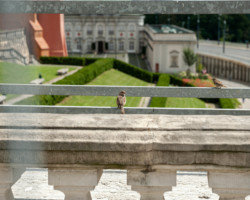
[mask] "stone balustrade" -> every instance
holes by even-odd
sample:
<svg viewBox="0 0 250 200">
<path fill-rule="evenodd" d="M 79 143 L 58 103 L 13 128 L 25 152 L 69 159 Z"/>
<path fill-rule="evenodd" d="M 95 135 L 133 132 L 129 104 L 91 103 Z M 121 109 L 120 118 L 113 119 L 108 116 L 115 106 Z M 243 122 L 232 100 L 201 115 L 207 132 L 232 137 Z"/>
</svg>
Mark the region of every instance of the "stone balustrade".
<svg viewBox="0 0 250 200">
<path fill-rule="evenodd" d="M 225 58 L 219 56 L 199 53 L 198 55 L 203 66 L 207 69 L 208 73 L 209 73 L 215 76 L 225 78 L 230 80 L 234 80 L 241 81 L 246 83 L 250 83 L 250 67 L 249 63 L 241 62 L 237 61 L 233 59 Z"/>
<path fill-rule="evenodd" d="M 27 167 L 37 167 L 48 168 L 48 181 L 55 189 L 64 192 L 66 200 L 80 200 L 91 199 L 89 192 L 96 186 L 104 169 L 128 169 L 127 184 L 132 186 L 132 190 L 139 192 L 142 200 L 163 199 L 163 193 L 171 190 L 176 184 L 176 170 L 203 171 L 208 171 L 208 182 L 213 192 L 219 195 L 221 200 L 243 200 L 250 192 L 250 116 L 231 116 L 217 115 L 209 116 L 205 115 L 201 116 L 193 115 L 188 116 L 172 115 L 140 115 L 70 114 L 8 113 L 0 113 L 0 199 L 7 200 L 13 199 L 11 187 L 18 179 Z"/>
</svg>

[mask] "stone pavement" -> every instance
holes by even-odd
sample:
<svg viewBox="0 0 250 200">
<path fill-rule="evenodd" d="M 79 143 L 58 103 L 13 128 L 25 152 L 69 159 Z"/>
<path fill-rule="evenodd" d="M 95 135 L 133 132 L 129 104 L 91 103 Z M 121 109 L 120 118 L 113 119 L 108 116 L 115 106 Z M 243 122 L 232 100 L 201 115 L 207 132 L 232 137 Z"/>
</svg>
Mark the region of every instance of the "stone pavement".
<svg viewBox="0 0 250 200">
<path fill-rule="evenodd" d="M 47 170 L 45 169 L 27 169 L 27 170 L 18 181 L 12 188 L 14 194 L 15 200 L 64 200 L 64 195 L 62 192 L 53 190 L 53 186 L 48 186 L 47 181 L 48 183 Z M 212 193 L 211 188 L 208 187 L 207 178 L 206 172 L 192 172 L 178 171 L 177 174 L 177 186 L 172 188 L 174 189 L 170 192 L 166 192 L 164 196 L 166 200 L 203 200 L 205 199 L 216 200 L 220 199 L 218 195 Z M 91 192 L 92 200 L 140 200 L 140 195 L 136 192 L 131 190 L 131 186 L 127 185 L 126 176 L 126 170 L 105 170 L 99 182 L 94 191 Z M 250 200 L 250 195 L 245 199 Z"/>
</svg>

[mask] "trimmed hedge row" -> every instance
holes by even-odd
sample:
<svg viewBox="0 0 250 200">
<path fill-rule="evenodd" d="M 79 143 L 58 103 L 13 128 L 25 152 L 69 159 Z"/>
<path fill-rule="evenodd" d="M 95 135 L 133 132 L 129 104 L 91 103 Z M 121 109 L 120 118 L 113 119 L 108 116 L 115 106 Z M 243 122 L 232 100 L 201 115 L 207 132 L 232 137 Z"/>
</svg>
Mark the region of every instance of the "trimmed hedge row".
<svg viewBox="0 0 250 200">
<path fill-rule="evenodd" d="M 166 101 L 167 101 L 167 97 L 152 97 L 150 104 L 150 107 L 165 107 Z M 157 86 L 169 86 L 170 84 L 170 75 L 166 74 L 161 74 L 159 77 L 157 84 Z"/>
<path fill-rule="evenodd" d="M 77 72 L 69 76 L 68 76 L 61 80 L 56 82 L 56 83 L 53 84 L 73 85 L 83 85 L 88 83 L 94 79 L 102 73 L 112 68 L 114 60 L 112 58 L 109 58 L 105 59 L 100 59 L 93 63 L 81 69 Z"/>
<path fill-rule="evenodd" d="M 97 60 L 104 59 L 102 58 L 92 58 L 86 57 L 85 60 L 85 65 L 89 65 L 97 61 Z"/>
<path fill-rule="evenodd" d="M 240 104 L 238 100 L 237 99 L 223 98 L 217 99 L 219 98 L 201 98 L 199 99 L 208 103 L 219 103 L 219 104 L 221 108 L 230 109 L 236 109 Z M 179 78 L 173 75 L 170 75 L 171 79 L 171 84 L 178 85 L 178 86 L 182 86 L 195 87 L 193 84 L 189 83 L 185 83 Z"/>
<path fill-rule="evenodd" d="M 53 57 L 40 57 L 40 60 L 42 64 L 52 64 L 65 65 L 69 65 L 84 66 L 86 61 L 85 62 L 85 58 L 77 57 L 55 57 L 51 56 Z"/>
<path fill-rule="evenodd" d="M 135 77 L 145 81 L 148 82 L 153 82 L 153 73 L 147 71 L 132 65 L 116 59 L 114 59 L 114 64 L 113 68 L 118 70 Z"/>
<path fill-rule="evenodd" d="M 113 66 L 113 59 L 108 59 L 97 61 L 94 63 L 88 66 L 81 69 L 75 73 L 71 75 L 64 78 L 64 79 L 60 80 L 53 84 L 73 85 L 80 85 L 87 84 L 98 76 L 105 71 L 111 69 Z M 34 96 L 19 102 L 16 104 L 25 105 L 55 105 L 63 100 L 63 99 L 68 96 L 50 95 L 37 95 L 39 96 Z"/>
<path fill-rule="evenodd" d="M 219 100 L 219 104 L 221 108 L 228 109 L 233 109 L 237 108 L 240 104 L 240 102 L 236 99 L 224 98 L 220 98 Z"/>
<path fill-rule="evenodd" d="M 111 69 L 112 67 L 118 70 L 140 79 L 149 82 L 154 82 L 158 81 L 156 86 L 168 86 L 171 84 L 181 86 L 196 87 L 192 84 L 183 82 L 182 79 L 173 75 L 158 73 L 152 73 L 137 67 L 121 61 L 120 60 L 108 58 L 109 59 L 95 58 L 69 57 L 41 57 L 40 59 L 43 64 L 75 65 L 80 66 L 89 65 L 76 73 L 61 80 L 53 84 L 61 84 L 80 85 L 85 84 L 89 82 L 105 71 Z M 47 95 L 42 95 L 38 96 L 35 96 L 19 102 L 21 104 L 46 105 L 54 105 L 58 103 L 63 100 L 67 96 Z M 237 108 L 240 104 L 237 99 L 209 99 L 201 98 L 201 100 L 208 102 L 219 103 L 221 108 Z M 165 107 L 165 105 L 167 98 L 163 97 L 153 97 L 151 102 L 150 107 Z"/>
</svg>

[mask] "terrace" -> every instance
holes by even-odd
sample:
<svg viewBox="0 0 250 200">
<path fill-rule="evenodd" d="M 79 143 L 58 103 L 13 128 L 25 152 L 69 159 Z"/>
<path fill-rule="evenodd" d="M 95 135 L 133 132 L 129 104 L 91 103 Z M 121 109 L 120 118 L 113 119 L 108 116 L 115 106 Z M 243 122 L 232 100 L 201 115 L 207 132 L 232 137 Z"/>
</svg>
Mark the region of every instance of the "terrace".
<svg viewBox="0 0 250 200">
<path fill-rule="evenodd" d="M 11 187 L 19 178 L 27 167 L 33 167 L 48 168 L 49 184 L 54 186 L 54 189 L 62 191 L 65 195 L 66 200 L 91 199 L 89 192 L 97 185 L 103 169 L 126 169 L 128 173 L 127 182 L 133 190 L 139 192 L 142 200 L 149 200 L 162 199 L 164 191 L 170 191 L 176 184 L 176 170 L 201 171 L 207 171 L 209 186 L 213 192 L 219 195 L 221 200 L 236 200 L 243 199 L 250 194 L 250 137 L 250 110 L 224 109 L 182 109 L 160 108 L 125 108 L 126 115 L 120 115 L 116 108 L 105 107 L 15 106 L 0 105 L 0 112 L 0 200 L 13 200 Z M 139 7 L 141 1 L 121 2 L 114 1 L 110 2 L 98 2 L 64 1 L 60 2 L 54 1 L 45 2 L 35 1 L 18 1 L 10 3 L 1 0 L 0 12 L 40 12 L 53 13 L 64 12 L 91 13 L 126 12 L 130 13 L 137 12 L 155 13 L 171 11 L 169 12 L 193 13 L 194 9 L 201 13 L 249 13 L 249 1 L 231 1 L 227 2 L 223 1 L 185 1 L 181 2 L 169 1 L 157 2 L 144 2 L 142 7 Z M 126 91 L 129 96 L 223 98 L 250 98 L 250 89 L 233 88 L 219 89 L 210 88 L 160 87 L 87 86 L 51 85 L 0 84 L 0 93 L 8 94 L 59 95 L 73 95 L 116 96 L 121 89 Z M 151 10 L 150 5 L 154 5 Z"/>
</svg>

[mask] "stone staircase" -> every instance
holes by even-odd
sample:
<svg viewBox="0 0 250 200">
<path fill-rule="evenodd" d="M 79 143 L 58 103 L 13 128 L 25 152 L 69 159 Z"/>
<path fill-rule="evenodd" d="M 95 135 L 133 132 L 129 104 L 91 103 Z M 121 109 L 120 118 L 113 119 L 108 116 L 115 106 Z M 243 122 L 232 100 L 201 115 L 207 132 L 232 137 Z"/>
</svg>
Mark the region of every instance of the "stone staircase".
<svg viewBox="0 0 250 200">
<path fill-rule="evenodd" d="M 0 31 L 0 60 L 22 64 L 28 64 L 29 62 L 29 58 L 30 56 L 28 47 L 26 37 L 24 30 L 25 29 L 15 29 L 17 30 L 12 30 Z"/>
</svg>

